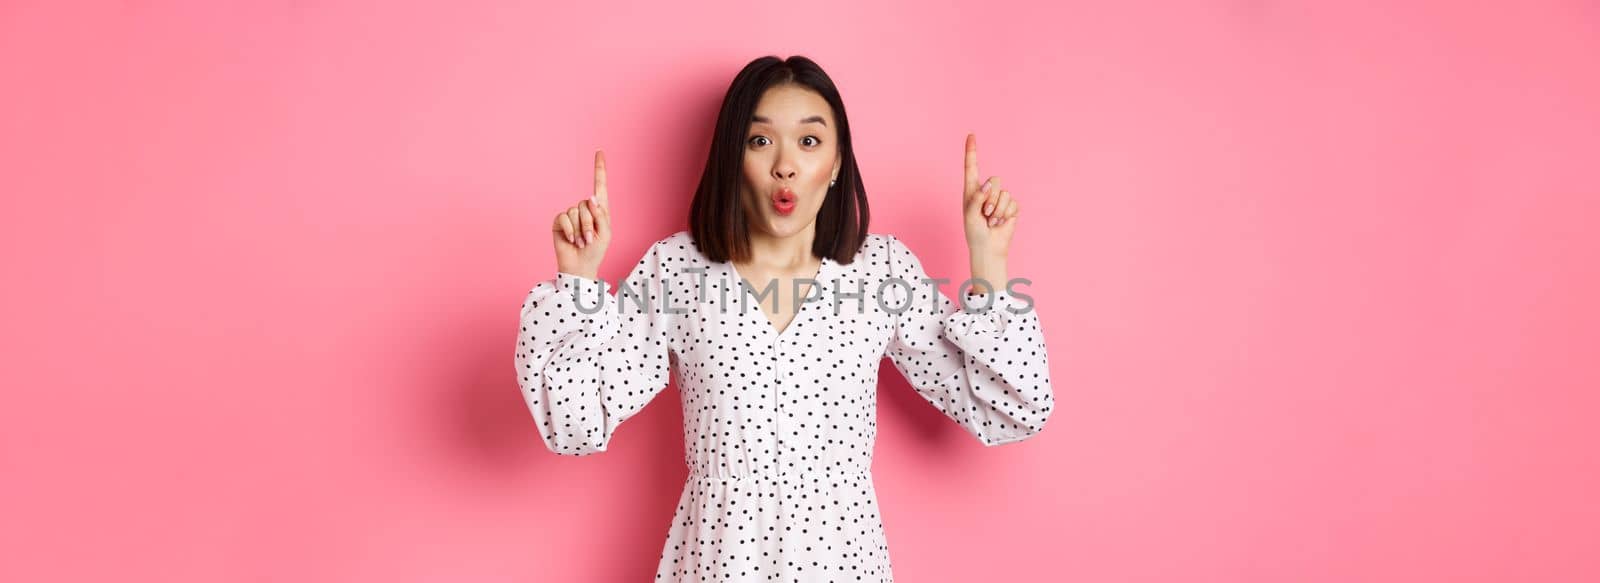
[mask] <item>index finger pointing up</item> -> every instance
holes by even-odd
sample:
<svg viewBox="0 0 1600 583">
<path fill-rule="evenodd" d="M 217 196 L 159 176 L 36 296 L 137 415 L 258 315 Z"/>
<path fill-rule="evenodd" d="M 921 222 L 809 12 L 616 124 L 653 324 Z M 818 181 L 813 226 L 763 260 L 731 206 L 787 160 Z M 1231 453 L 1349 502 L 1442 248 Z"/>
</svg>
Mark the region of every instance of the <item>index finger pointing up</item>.
<svg viewBox="0 0 1600 583">
<path fill-rule="evenodd" d="M 594 181 L 594 192 L 593 197 L 596 203 L 603 208 L 609 210 L 608 198 L 606 186 L 606 179 L 605 158 L 602 150 L 596 150 L 595 154 Z"/>
<path fill-rule="evenodd" d="M 966 138 L 965 147 L 965 193 L 970 194 L 978 189 L 980 180 L 978 167 L 976 137 L 974 133 L 969 133 Z"/>
</svg>

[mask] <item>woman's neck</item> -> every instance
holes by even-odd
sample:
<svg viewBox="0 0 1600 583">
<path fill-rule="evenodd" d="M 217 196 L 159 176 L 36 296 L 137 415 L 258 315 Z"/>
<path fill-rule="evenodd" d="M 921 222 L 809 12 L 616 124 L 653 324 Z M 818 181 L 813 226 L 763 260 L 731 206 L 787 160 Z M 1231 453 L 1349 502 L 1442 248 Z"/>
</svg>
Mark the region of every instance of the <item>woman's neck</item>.
<svg viewBox="0 0 1600 583">
<path fill-rule="evenodd" d="M 746 264 L 768 270 L 783 271 L 803 271 L 815 264 L 816 260 L 812 252 L 815 235 L 815 223 L 803 230 L 787 237 L 779 237 L 764 233 L 754 232 L 750 233 L 751 258 Z"/>
</svg>

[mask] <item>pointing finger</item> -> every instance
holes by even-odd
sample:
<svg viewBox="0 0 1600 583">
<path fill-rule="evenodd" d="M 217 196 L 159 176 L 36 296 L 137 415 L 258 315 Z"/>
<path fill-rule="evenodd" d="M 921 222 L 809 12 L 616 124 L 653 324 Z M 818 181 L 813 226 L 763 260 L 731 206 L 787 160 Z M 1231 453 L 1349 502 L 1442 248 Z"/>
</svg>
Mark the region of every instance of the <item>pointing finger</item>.
<svg viewBox="0 0 1600 583">
<path fill-rule="evenodd" d="M 609 210 L 606 173 L 605 158 L 604 154 L 602 150 L 596 150 L 595 155 L 594 184 L 594 198 L 599 205 Z"/>
<path fill-rule="evenodd" d="M 602 237 L 608 236 L 610 232 L 610 227 L 609 212 L 604 208 L 597 204 L 593 200 L 585 201 L 594 217 L 595 237 Z"/>
<path fill-rule="evenodd" d="M 979 175 L 977 155 L 977 146 L 975 133 L 969 133 L 966 138 L 965 149 L 965 167 L 964 172 L 965 176 L 964 193 L 969 194 L 973 194 L 979 187 Z"/>
</svg>

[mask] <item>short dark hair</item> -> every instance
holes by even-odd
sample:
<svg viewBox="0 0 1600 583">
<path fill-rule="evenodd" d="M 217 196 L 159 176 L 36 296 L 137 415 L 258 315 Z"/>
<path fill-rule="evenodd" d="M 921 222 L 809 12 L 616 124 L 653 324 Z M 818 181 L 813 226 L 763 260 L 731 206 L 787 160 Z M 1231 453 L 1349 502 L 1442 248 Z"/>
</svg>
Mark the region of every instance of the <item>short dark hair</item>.
<svg viewBox="0 0 1600 583">
<path fill-rule="evenodd" d="M 767 89 L 781 84 L 796 84 L 815 91 L 830 105 L 836 122 L 841 166 L 834 186 L 830 186 L 817 216 L 812 254 L 843 264 L 850 264 L 866 239 L 869 221 L 867 196 L 854 154 L 848 120 L 840 95 L 830 77 L 812 59 L 796 55 L 785 60 L 774 56 L 766 56 L 750 61 L 735 77 L 725 96 L 716 122 L 707 162 L 690 207 L 690 232 L 700 252 L 713 261 L 748 260 L 750 255 L 749 224 L 740 199 L 740 188 L 746 139 L 756 106 Z"/>
</svg>

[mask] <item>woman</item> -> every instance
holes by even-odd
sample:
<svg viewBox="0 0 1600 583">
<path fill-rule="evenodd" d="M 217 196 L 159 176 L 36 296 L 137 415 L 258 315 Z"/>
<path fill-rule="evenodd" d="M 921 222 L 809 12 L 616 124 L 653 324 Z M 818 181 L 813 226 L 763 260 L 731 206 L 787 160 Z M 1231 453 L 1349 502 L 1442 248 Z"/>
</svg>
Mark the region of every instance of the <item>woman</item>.
<svg viewBox="0 0 1600 583">
<path fill-rule="evenodd" d="M 618 425 L 638 412 L 677 375 L 684 416 L 688 478 L 660 558 L 656 581 L 892 581 L 890 560 L 871 476 L 878 366 L 886 354 L 921 396 L 988 446 L 1023 440 L 1042 430 L 1054 404 L 1042 331 L 1027 297 L 1006 287 L 1006 259 L 1017 216 L 1017 203 L 995 178 L 979 183 L 975 136 L 967 136 L 963 206 L 972 277 L 992 285 L 959 309 L 928 281 L 918 257 L 893 235 L 868 233 L 868 206 L 842 102 L 830 79 L 812 60 L 798 57 L 755 59 L 736 76 L 720 109 L 709 158 L 690 209 L 690 228 L 655 242 L 614 293 L 596 274 L 612 236 L 603 152 L 596 152 L 594 196 L 555 216 L 552 229 L 559 274 L 534 286 L 522 307 L 516 362 L 520 387 L 548 448 L 559 454 L 582 455 L 605 451 Z"/>
</svg>

